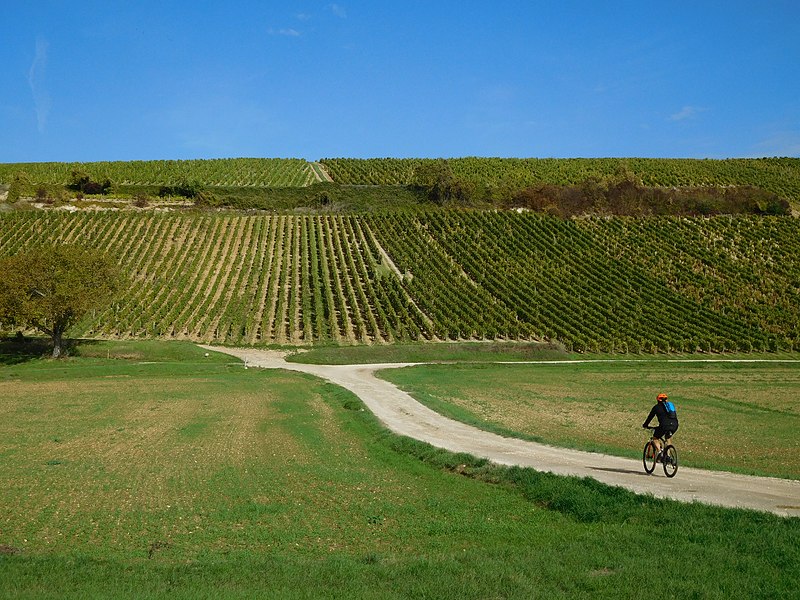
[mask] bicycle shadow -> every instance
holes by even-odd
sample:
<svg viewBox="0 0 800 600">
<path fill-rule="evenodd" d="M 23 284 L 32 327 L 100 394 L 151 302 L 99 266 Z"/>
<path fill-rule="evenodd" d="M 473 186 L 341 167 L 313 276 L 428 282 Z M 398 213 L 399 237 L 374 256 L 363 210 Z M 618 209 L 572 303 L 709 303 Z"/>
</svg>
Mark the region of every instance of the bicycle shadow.
<svg viewBox="0 0 800 600">
<path fill-rule="evenodd" d="M 612 472 L 624 474 L 631 474 L 643 476 L 649 476 L 648 474 L 640 470 L 633 469 L 615 468 L 611 468 L 591 466 L 585 467 L 592 470 L 608 472 Z"/>
</svg>

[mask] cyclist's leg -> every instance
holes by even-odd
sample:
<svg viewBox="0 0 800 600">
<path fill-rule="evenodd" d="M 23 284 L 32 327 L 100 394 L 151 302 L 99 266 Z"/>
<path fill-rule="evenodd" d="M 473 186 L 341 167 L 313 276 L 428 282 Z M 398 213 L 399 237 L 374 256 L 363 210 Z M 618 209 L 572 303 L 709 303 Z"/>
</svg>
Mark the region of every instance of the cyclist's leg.
<svg viewBox="0 0 800 600">
<path fill-rule="evenodd" d="M 653 432 L 653 440 L 656 447 L 657 453 L 660 453 L 665 445 L 663 442 L 665 433 L 663 428 L 660 424 Z"/>
<path fill-rule="evenodd" d="M 667 446 L 672 446 L 672 434 L 673 432 L 668 429 L 664 433 L 664 462 L 667 463 Z"/>
<path fill-rule="evenodd" d="M 666 428 L 664 432 L 664 437 L 665 445 L 674 445 L 673 441 L 673 437 L 677 430 L 677 427 L 669 426 L 671 427 Z"/>
<path fill-rule="evenodd" d="M 659 443 L 659 441 L 654 434 L 651 438 L 651 442 L 653 445 L 655 449 L 657 455 L 660 450 Z"/>
<path fill-rule="evenodd" d="M 673 436 L 676 430 L 670 427 L 665 430 L 664 435 L 664 450 L 669 445 L 674 447 L 673 440 Z M 664 457 L 665 463 L 667 460 L 667 455 L 665 451 Z"/>
<path fill-rule="evenodd" d="M 671 427 L 665 432 L 665 449 L 663 457 L 664 471 L 667 477 L 673 477 L 677 471 L 678 465 L 677 451 L 673 442 L 673 436 L 677 428 Z"/>
</svg>

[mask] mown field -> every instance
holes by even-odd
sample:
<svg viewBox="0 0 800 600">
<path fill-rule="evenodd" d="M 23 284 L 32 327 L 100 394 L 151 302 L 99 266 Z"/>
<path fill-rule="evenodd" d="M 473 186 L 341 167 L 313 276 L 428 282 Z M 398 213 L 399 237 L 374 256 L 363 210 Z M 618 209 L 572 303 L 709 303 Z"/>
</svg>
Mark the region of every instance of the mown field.
<svg viewBox="0 0 800 600">
<path fill-rule="evenodd" d="M 0 255 L 9 255 L 43 244 L 83 244 L 115 255 L 131 283 L 111 305 L 87 315 L 71 332 L 74 337 L 182 339 L 231 344 L 384 344 L 404 341 L 491 340 L 554 340 L 575 351 L 629 353 L 762 351 L 798 350 L 800 339 L 800 220 L 784 217 L 562 219 L 530 213 L 475 211 L 421 211 L 358 215 L 244 215 L 240 214 L 100 212 L 21 211 L 0 215 Z"/>
<path fill-rule="evenodd" d="M 658 559 L 658 567 L 676 575 L 668 594 L 674 597 L 792 597 L 800 583 L 799 521 L 758 513 L 655 500 L 591 482 L 490 466 L 465 456 L 454 456 L 384 432 L 351 394 L 302 374 L 252 370 L 187 344 L 138 342 L 91 343 L 79 346 L 73 358 L 57 361 L 0 356 L 0 506 L 0 594 L 5 598 L 257 598 L 489 598 L 573 597 L 644 598 L 651 592 L 643 583 L 654 568 L 653 543 L 669 531 L 670 552 Z M 705 384 L 683 380 L 680 394 L 701 397 Z M 575 381 L 575 395 L 592 394 Z M 740 373 L 740 387 L 750 381 L 749 373 Z M 720 410 L 720 427 L 730 423 Z M 682 439 L 693 436 L 690 422 Z"/>
</svg>

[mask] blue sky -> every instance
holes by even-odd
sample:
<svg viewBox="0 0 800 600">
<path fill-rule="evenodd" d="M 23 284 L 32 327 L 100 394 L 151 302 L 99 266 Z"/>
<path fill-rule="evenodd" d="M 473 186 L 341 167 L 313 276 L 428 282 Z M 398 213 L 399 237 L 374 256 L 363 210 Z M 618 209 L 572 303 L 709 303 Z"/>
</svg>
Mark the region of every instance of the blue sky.
<svg viewBox="0 0 800 600">
<path fill-rule="evenodd" d="M 710 158 L 800 155 L 800 1 L 593 1 L 415 0 L 384 2 L 377 0 L 295 1 L 18 1 L 4 0 L 0 53 L 0 162 L 216 158 L 221 157 L 438 157 L 477 156 L 532 157 L 608 157 L 621 156 Z"/>
</svg>

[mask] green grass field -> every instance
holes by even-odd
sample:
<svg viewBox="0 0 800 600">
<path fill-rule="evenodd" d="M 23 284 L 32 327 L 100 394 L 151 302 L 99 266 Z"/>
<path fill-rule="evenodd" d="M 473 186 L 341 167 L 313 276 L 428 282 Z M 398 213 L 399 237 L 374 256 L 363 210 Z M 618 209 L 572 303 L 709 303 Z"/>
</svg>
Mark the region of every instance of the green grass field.
<svg viewBox="0 0 800 600">
<path fill-rule="evenodd" d="M 574 598 L 644 598 L 661 567 L 674 582 L 666 598 L 791 597 L 800 585 L 800 519 L 656 500 L 592 482 L 488 465 L 483 461 L 449 454 L 387 433 L 350 393 L 302 374 L 244 369 L 229 358 L 180 343 L 105 342 L 78 346 L 75 358 L 55 362 L 27 356 L 0 362 L 0 598 Z M 476 388 L 482 367 L 438 366 L 431 373 L 456 373 L 452 396 Z M 654 543 L 668 535 L 671 553 L 656 560 Z M 749 374 L 735 370 L 729 375 L 747 380 Z M 688 380 L 677 397 L 693 389 Z M 685 440 L 694 426 L 688 416 Z"/>
<path fill-rule="evenodd" d="M 558 445 L 639 458 L 647 433 L 640 428 L 659 392 L 666 391 L 677 407 L 681 425 L 673 441 L 680 451 L 682 465 L 800 479 L 800 459 L 794 451 L 800 419 L 800 408 L 795 400 L 800 392 L 800 362 L 685 362 L 640 358 L 629 361 L 563 364 L 473 365 L 429 365 L 380 372 L 381 377 L 392 381 L 438 412 L 503 434 L 523 437 Z"/>
</svg>

